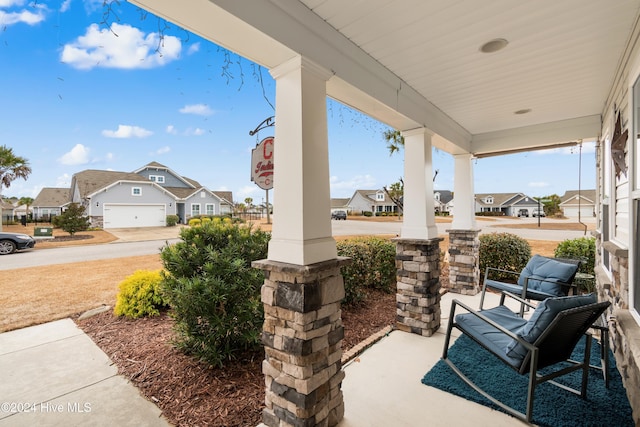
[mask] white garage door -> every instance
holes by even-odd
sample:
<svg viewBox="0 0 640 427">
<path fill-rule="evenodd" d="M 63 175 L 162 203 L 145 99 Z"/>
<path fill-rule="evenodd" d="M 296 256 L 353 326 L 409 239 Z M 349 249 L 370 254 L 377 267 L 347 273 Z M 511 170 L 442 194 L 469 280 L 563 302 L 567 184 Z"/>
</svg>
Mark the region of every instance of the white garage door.
<svg viewBox="0 0 640 427">
<path fill-rule="evenodd" d="M 157 227 L 166 225 L 166 213 L 164 205 L 116 205 L 104 204 L 104 228 L 120 228 L 143 227 Z"/>
<path fill-rule="evenodd" d="M 578 208 L 576 207 L 568 207 L 564 209 L 564 214 L 566 217 L 577 218 L 578 216 Z M 588 217 L 593 217 L 593 208 L 592 206 L 588 206 L 586 207 L 581 207 L 580 212 L 581 210 L 581 212 L 580 216 L 585 218 Z"/>
</svg>

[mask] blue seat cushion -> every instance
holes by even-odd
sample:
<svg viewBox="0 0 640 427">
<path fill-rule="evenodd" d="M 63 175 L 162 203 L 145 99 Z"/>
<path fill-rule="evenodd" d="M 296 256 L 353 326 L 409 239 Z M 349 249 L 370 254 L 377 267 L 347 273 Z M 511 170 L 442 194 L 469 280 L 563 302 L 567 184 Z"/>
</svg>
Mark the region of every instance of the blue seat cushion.
<svg viewBox="0 0 640 427">
<path fill-rule="evenodd" d="M 563 296 L 566 294 L 563 288 L 571 283 L 577 271 L 578 265 L 559 261 L 538 255 L 534 255 L 529 261 L 521 273 L 518 280 L 518 285 L 523 286 L 527 280 L 527 289 L 557 296 Z"/>
<path fill-rule="evenodd" d="M 539 303 L 531 317 L 519 330 L 514 332 L 524 340 L 533 344 L 547 328 L 555 318 L 561 311 L 586 305 L 598 302 L 594 293 L 585 295 L 549 298 Z M 510 341 L 504 349 L 509 357 L 522 360 L 527 354 L 527 349 L 516 340 L 510 339 Z"/>
<path fill-rule="evenodd" d="M 459 329 L 498 356 L 516 369 L 523 360 L 516 358 L 506 355 L 505 349 L 513 339 L 502 332 L 471 313 L 456 314 L 455 320 Z M 504 306 L 502 305 L 493 308 L 481 311 L 480 313 L 510 331 L 515 333 L 520 330 L 528 322 Z"/>
<path fill-rule="evenodd" d="M 501 282 L 489 279 L 485 280 L 486 286 L 490 288 L 502 291 L 507 291 L 521 297 L 523 287 L 516 284 Z M 533 289 L 527 288 L 527 292 L 524 298 L 533 300 L 537 301 L 541 301 L 547 298 L 557 296 L 563 296 L 544 292 L 540 290 Z"/>
</svg>

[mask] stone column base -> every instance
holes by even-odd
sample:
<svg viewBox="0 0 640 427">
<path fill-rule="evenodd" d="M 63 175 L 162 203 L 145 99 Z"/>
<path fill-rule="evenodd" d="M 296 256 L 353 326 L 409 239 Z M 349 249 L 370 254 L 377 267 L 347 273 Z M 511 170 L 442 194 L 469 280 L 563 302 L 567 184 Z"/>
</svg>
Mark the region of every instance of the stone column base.
<svg viewBox="0 0 640 427">
<path fill-rule="evenodd" d="M 318 426 L 336 426 L 344 416 L 344 407 L 341 385 L 344 375 L 341 366 L 343 330 L 340 305 L 344 295 L 344 285 L 340 269 L 350 259 L 340 258 L 311 265 L 303 266 L 266 260 L 256 261 L 251 266 L 265 271 L 265 281 L 262 287 L 262 299 L 265 315 L 262 338 L 265 349 L 265 359 L 262 364 L 266 387 L 265 406 L 263 413 L 263 421 L 266 426 L 273 427 L 293 426 L 297 427 Z"/>
<path fill-rule="evenodd" d="M 431 336 L 439 329 L 441 316 L 440 299 L 440 253 L 439 244 L 443 239 L 439 238 L 426 240 L 397 238 L 393 240 L 396 244 L 397 292 L 396 296 L 397 306 L 397 318 L 396 327 L 400 330 L 426 336 Z"/>
<path fill-rule="evenodd" d="M 449 291 L 465 295 L 477 295 L 480 291 L 479 250 L 480 241 L 478 237 L 481 230 L 446 230 L 449 234 Z"/>
</svg>

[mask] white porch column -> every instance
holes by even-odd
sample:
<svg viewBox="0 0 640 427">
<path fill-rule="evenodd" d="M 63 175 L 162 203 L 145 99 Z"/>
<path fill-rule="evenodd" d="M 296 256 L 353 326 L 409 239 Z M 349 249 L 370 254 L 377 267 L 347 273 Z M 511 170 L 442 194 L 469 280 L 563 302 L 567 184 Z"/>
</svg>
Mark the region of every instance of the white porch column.
<svg viewBox="0 0 640 427">
<path fill-rule="evenodd" d="M 470 153 L 463 154 L 454 155 L 454 195 L 453 218 L 451 228 L 455 230 L 476 230 L 474 190 L 473 158 Z"/>
<path fill-rule="evenodd" d="M 274 217 L 271 240 L 269 244 L 268 260 L 300 265 L 306 265 L 337 258 L 336 242 L 332 237 L 330 214 L 330 196 L 327 119 L 326 114 L 326 82 L 333 74 L 301 57 L 297 57 L 269 71 L 276 81 L 276 102 L 274 155 Z"/>
<path fill-rule="evenodd" d="M 435 223 L 433 185 L 432 146 L 431 139 L 434 134 L 424 128 L 401 132 L 405 140 L 404 181 L 403 225 L 401 229 L 401 239 L 433 239 L 438 237 L 438 232 Z"/>
</svg>

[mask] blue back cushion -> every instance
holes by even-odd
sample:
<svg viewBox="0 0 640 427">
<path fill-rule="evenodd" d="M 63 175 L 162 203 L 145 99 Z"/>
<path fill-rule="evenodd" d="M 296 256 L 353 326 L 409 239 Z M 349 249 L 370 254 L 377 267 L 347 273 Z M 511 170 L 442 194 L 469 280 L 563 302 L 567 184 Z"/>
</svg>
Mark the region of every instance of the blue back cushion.
<svg viewBox="0 0 640 427">
<path fill-rule="evenodd" d="M 570 283 L 575 275 L 578 267 L 578 265 L 571 264 L 538 255 L 534 255 L 529 261 L 522 271 L 518 280 L 518 285 L 524 286 L 526 278 L 528 278 L 527 288 L 558 296 L 564 296 L 565 292 L 562 286 Z"/>
<path fill-rule="evenodd" d="M 549 298 L 539 303 L 531 317 L 516 334 L 529 343 L 534 343 L 546 329 L 556 317 L 558 313 L 564 310 L 590 304 L 597 303 L 597 297 L 594 293 L 585 295 Z M 527 350 L 514 339 L 505 349 L 508 356 L 522 360 L 527 354 Z"/>
</svg>

